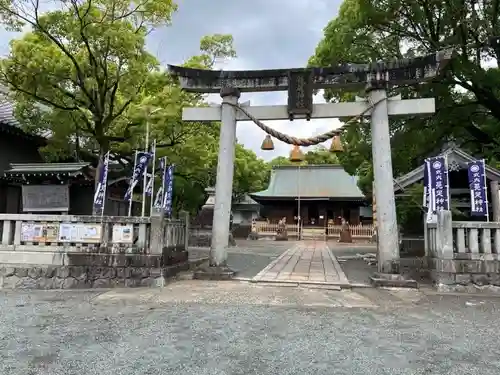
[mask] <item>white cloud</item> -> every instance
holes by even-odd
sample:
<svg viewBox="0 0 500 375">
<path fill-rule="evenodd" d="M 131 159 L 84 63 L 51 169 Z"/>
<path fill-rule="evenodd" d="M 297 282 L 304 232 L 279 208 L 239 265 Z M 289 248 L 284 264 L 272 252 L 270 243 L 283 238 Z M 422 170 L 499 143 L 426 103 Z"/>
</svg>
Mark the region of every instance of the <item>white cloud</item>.
<svg viewBox="0 0 500 375">
<path fill-rule="evenodd" d="M 257 153 L 257 155 L 267 160 L 269 160 L 277 156 L 286 156 L 293 147 L 274 138 L 275 149 L 272 151 L 264 151 L 260 149 L 261 144 L 266 134 L 251 121 L 239 121 L 237 127 L 237 133 L 238 141 L 246 147 L 251 149 Z M 265 121 L 267 125 L 280 132 L 294 137 L 305 138 L 321 134 L 333 129 L 337 128 L 342 124 L 336 119 L 314 119 L 310 121 L 302 120 L 297 120 L 291 121 L 287 120 Z M 250 100 L 251 105 L 286 105 L 287 99 L 287 95 L 284 91 L 279 93 L 259 94 L 250 94 L 242 95 L 240 102 Z M 314 99 L 315 103 L 325 102 L 321 95 L 317 95 Z"/>
</svg>

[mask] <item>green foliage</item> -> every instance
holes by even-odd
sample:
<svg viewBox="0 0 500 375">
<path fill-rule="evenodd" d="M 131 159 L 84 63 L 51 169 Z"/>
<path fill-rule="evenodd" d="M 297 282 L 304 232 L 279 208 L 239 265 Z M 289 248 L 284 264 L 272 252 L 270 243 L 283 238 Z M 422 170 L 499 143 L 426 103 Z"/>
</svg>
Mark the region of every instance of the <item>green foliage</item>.
<svg viewBox="0 0 500 375">
<path fill-rule="evenodd" d="M 205 200 L 204 189 L 215 183 L 220 123 L 183 123 L 182 118 L 182 107 L 205 105 L 201 95 L 186 93 L 181 90 L 177 80 L 162 69 L 158 61 L 146 48 L 146 37 L 156 27 L 169 24 L 177 6 L 170 0 L 127 1 L 121 0 L 79 0 L 57 1 L 55 10 L 43 12 L 38 7 L 38 2 L 28 3 L 20 0 L 0 1 L 0 18 L 6 27 L 19 31 L 26 26 L 28 31 L 18 39 L 12 40 L 10 54 L 1 61 L 0 78 L 9 89 L 16 104 L 16 116 L 26 131 L 49 137 L 49 144 L 43 151 L 48 161 L 55 161 L 69 158 L 84 159 L 93 154 L 102 155 L 110 149 L 115 160 L 122 164 L 124 174 L 129 174 L 135 149 L 145 149 L 145 132 L 149 129 L 149 141 L 158 140 L 157 157 L 167 156 L 169 161 L 176 164 L 174 206 L 178 209 L 196 210 Z M 246 192 L 259 190 L 267 177 L 266 165 L 251 152 L 238 145 L 235 170 L 235 195 L 240 196 Z M 203 37 L 200 42 L 200 54 L 187 60 L 184 65 L 209 69 L 222 59 L 236 57 L 232 35 L 216 34 Z"/>
<path fill-rule="evenodd" d="M 305 153 L 305 157 L 304 160 L 306 164 L 312 165 L 335 164 L 339 164 L 339 160 L 336 154 L 331 152 L 325 147 L 321 145 L 319 145 Z"/>
<path fill-rule="evenodd" d="M 269 180 L 270 168 L 264 160 L 257 157 L 253 151 L 246 149 L 241 145 L 237 143 L 236 147 L 235 166 L 233 189 L 233 198 L 235 202 L 242 198 L 245 193 L 261 191 L 265 189 Z"/>
<path fill-rule="evenodd" d="M 320 145 L 314 147 L 308 151 L 304 155 L 304 160 L 300 163 L 292 162 L 288 157 L 280 156 L 277 157 L 268 162 L 269 167 L 288 165 L 314 165 L 335 164 L 339 164 L 339 160 L 336 154 L 331 152 L 325 147 Z"/>
<path fill-rule="evenodd" d="M 108 151 L 112 142 L 127 140 L 132 127 L 138 125 L 129 119 L 131 108 L 140 101 L 144 91 L 152 87 L 159 70 L 158 60 L 145 49 L 146 36 L 152 27 L 169 23 L 176 6 L 171 0 L 156 0 L 140 3 L 133 3 L 116 0 L 108 0 L 95 2 L 72 0 L 58 3 L 60 9 L 42 13 L 35 2 L 30 9 L 23 1 L 0 2 L 0 16 L 6 24 L 16 30 L 27 25 L 31 30 L 19 39 L 11 41 L 10 55 L 2 61 L 1 69 L 2 79 L 12 91 L 18 104 L 17 113 L 27 128 L 50 133 L 55 141 L 70 144 L 75 134 L 79 136 L 81 143 L 89 148 L 98 148 L 101 153 Z M 33 120 L 41 120 L 38 124 Z M 123 130 L 116 135 L 118 129 Z"/>
<path fill-rule="evenodd" d="M 443 77 L 423 85 L 394 88 L 392 94 L 399 93 L 403 98 L 436 97 L 436 115 L 427 117 L 392 118 L 390 124 L 392 143 L 394 176 L 402 175 L 422 164 L 424 158 L 437 153 L 446 141 L 452 140 L 477 157 L 485 157 L 493 164 L 500 160 L 500 73 L 497 62 L 487 69 L 485 62 L 491 63 L 500 58 L 500 50 L 483 46 L 490 36 L 500 35 L 499 8 L 497 2 L 477 1 L 468 0 L 443 2 L 432 0 L 419 1 L 412 3 L 400 0 L 344 0 L 337 17 L 324 28 L 324 35 L 309 62 L 310 66 L 333 66 L 348 62 L 363 63 L 427 54 L 453 45 L 457 53 Z M 348 126 L 343 136 L 346 151 L 338 157 L 347 172 L 360 175 L 360 186 L 365 193 L 371 191 L 372 176 L 370 126 L 367 121 L 359 121 Z M 350 93 L 327 90 L 324 97 L 330 101 L 351 100 L 355 94 L 363 96 L 363 92 Z"/>
</svg>

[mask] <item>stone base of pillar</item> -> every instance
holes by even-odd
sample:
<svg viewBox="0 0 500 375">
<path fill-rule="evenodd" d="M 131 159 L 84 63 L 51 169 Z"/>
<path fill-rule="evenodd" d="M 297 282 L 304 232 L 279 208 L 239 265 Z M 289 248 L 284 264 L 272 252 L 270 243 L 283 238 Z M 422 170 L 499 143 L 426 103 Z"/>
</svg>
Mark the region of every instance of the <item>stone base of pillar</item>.
<svg viewBox="0 0 500 375">
<path fill-rule="evenodd" d="M 378 273 L 374 273 L 370 278 L 372 285 L 376 287 L 391 287 L 414 288 L 418 288 L 419 286 L 417 281 L 403 276 L 404 275 L 396 274 Z"/>
<path fill-rule="evenodd" d="M 231 280 L 236 274 L 237 272 L 226 266 L 219 267 L 215 266 L 204 265 L 194 271 L 193 278 L 201 280 Z"/>
</svg>

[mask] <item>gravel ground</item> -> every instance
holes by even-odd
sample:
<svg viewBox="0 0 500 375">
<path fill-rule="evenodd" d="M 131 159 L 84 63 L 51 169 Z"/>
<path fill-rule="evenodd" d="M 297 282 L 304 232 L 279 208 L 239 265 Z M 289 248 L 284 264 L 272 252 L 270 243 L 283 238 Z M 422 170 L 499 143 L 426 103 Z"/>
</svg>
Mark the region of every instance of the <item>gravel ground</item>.
<svg viewBox="0 0 500 375">
<path fill-rule="evenodd" d="M 205 282 L 192 280 L 175 282 L 162 289 L 135 289 L 104 291 L 66 291 L 0 292 L 0 374 L 18 375 L 43 374 L 184 374 L 364 374 L 500 374 L 500 333 L 497 324 L 500 300 L 486 298 L 427 296 L 417 291 L 361 289 L 357 291 L 338 291 L 264 286 L 234 282 Z"/>
</svg>

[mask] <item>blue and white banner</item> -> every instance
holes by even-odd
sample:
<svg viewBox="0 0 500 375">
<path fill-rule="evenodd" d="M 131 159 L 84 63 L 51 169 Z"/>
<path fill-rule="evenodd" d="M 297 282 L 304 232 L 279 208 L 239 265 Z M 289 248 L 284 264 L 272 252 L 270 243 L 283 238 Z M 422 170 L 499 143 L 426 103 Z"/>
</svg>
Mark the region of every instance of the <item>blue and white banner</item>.
<svg viewBox="0 0 500 375">
<path fill-rule="evenodd" d="M 487 193 L 486 178 L 485 163 L 484 159 L 467 163 L 468 171 L 468 176 L 469 186 L 471 198 L 471 216 L 488 216 L 488 208 Z"/>
<path fill-rule="evenodd" d="M 154 180 L 156 176 L 155 171 L 153 170 L 150 177 L 147 184 L 145 194 L 150 197 L 153 195 L 154 185 Z M 154 170 L 154 162 L 156 155 L 156 140 L 152 143 L 151 152 L 153 160 L 153 168 Z"/>
<path fill-rule="evenodd" d="M 152 173 L 148 181 L 146 188 L 146 195 L 148 196 L 152 196 L 153 192 L 153 182 L 155 177 L 154 173 Z"/>
<path fill-rule="evenodd" d="M 163 200 L 163 193 L 165 186 L 164 187 L 165 183 L 166 161 L 166 157 L 162 157 L 160 160 L 160 174 L 162 177 L 162 184 L 156 194 L 155 200 L 154 202 L 154 206 L 157 211 L 160 211 L 162 206 Z"/>
<path fill-rule="evenodd" d="M 429 212 L 434 214 L 438 211 L 443 210 L 450 210 L 449 185 L 447 162 L 446 157 L 442 156 L 426 159 L 426 161 L 428 172 L 428 183 L 429 205 Z"/>
<path fill-rule="evenodd" d="M 173 187 L 173 179 L 174 165 L 169 165 L 166 169 L 164 177 L 165 178 L 164 183 L 164 191 L 163 202 L 162 207 L 164 211 L 166 217 L 170 217 L 172 213 L 172 209 Z"/>
<path fill-rule="evenodd" d="M 93 204 L 94 204 L 94 211 L 98 214 L 102 216 L 104 212 L 105 201 L 107 184 L 109 167 L 109 156 L 110 154 L 109 151 L 104 155 L 103 163 L 102 167 L 100 171 L 98 183 L 97 188 L 95 192 Z"/>
<path fill-rule="evenodd" d="M 124 198 L 126 201 L 130 201 L 132 197 L 133 191 L 138 182 L 143 175 L 152 157 L 152 153 L 148 152 L 136 152 L 135 162 L 134 169 L 129 187 L 126 193 Z"/>
</svg>

